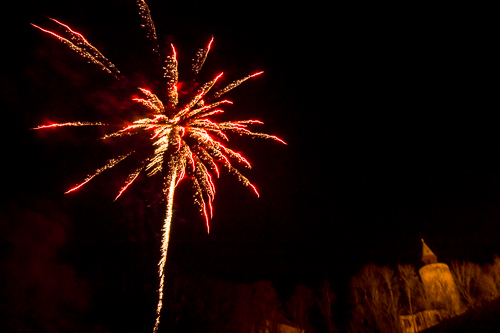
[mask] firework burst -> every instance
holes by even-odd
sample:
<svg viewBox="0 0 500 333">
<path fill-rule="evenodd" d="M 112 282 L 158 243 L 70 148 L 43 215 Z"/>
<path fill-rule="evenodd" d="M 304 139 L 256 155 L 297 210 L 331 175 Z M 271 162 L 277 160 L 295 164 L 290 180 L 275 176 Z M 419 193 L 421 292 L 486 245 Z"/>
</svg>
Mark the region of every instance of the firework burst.
<svg viewBox="0 0 500 333">
<path fill-rule="evenodd" d="M 240 154 L 227 147 L 224 143 L 228 140 L 227 133 L 232 133 L 276 140 L 285 143 L 275 136 L 249 131 L 248 125 L 262 123 L 256 120 L 220 122 L 214 121 L 211 117 L 224 111 L 219 107 L 232 102 L 219 98 L 245 81 L 262 73 L 256 73 L 235 81 L 214 93 L 210 91 L 223 76 L 222 72 L 212 80 L 201 85 L 186 102 L 179 103 L 177 57 L 173 44 L 165 56 L 161 55 L 155 28 L 147 5 L 143 0 L 138 0 L 139 13 L 143 20 L 142 26 L 153 45 L 153 52 L 164 59 L 163 72 L 163 88 L 161 95 L 145 88 L 138 88 L 138 96 L 132 98 L 143 108 L 144 116 L 116 130 L 116 126 L 97 122 L 75 122 L 43 125 L 36 128 L 37 130 L 67 126 L 107 126 L 114 129 L 102 139 L 106 139 L 132 135 L 143 138 L 140 134 L 146 132 L 152 151 L 126 179 L 116 199 L 133 183 L 141 172 L 145 172 L 149 176 L 159 174 L 163 175 L 163 189 L 166 205 L 161 252 L 161 259 L 159 263 L 159 297 L 154 332 L 157 332 L 162 308 L 164 281 L 164 271 L 169 241 L 174 195 L 177 184 L 184 178 L 190 178 L 194 188 L 194 199 L 206 221 L 207 232 L 209 232 L 209 221 L 212 216 L 212 202 L 215 196 L 215 189 L 212 174 L 219 176 L 219 167 L 223 167 L 238 178 L 244 185 L 249 187 L 258 195 L 257 189 L 231 163 L 238 162 L 250 168 L 250 163 Z M 84 58 L 98 66 L 118 80 L 126 80 L 120 71 L 79 33 L 59 21 L 51 19 L 63 33 L 59 34 L 33 24 L 33 26 L 56 38 Z M 70 189 L 66 193 L 73 192 L 104 171 L 113 167 L 136 152 L 131 151 L 126 154 L 108 160 L 106 164 L 91 174 L 81 183 Z M 199 50 L 193 60 L 192 69 L 195 75 L 201 70 L 213 41 L 213 37 L 206 47 Z"/>
</svg>

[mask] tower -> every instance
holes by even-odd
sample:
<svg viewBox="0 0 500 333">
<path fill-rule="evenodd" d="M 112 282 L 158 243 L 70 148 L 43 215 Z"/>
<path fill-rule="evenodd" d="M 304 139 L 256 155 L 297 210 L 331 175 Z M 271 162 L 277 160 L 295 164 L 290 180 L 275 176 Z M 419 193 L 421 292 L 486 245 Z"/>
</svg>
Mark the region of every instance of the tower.
<svg viewBox="0 0 500 333">
<path fill-rule="evenodd" d="M 422 239 L 422 261 L 424 262 L 424 266 L 420 268 L 419 272 L 424 288 L 427 300 L 432 307 L 444 309 L 450 312 L 450 315 L 457 315 L 463 312 L 463 308 L 461 304 L 459 294 L 454 280 L 448 265 L 438 262 L 436 256 Z"/>
</svg>

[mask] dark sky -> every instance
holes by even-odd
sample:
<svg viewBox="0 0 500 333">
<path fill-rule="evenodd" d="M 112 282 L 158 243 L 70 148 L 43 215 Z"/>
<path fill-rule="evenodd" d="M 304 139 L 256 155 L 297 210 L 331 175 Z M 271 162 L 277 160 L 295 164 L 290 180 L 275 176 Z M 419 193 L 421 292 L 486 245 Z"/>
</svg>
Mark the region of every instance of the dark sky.
<svg viewBox="0 0 500 333">
<path fill-rule="evenodd" d="M 260 119 L 266 124 L 254 129 L 279 136 L 289 144 L 285 146 L 273 141 L 234 138 L 230 144 L 246 156 L 255 168 L 241 171 L 259 188 L 260 199 L 227 174 L 217 180 L 217 194 L 210 235 L 206 234 L 203 218 L 196 211 L 188 184 L 178 187 L 169 259 L 180 267 L 236 282 L 271 280 L 281 295 L 287 295 L 300 282 L 315 288 L 327 277 L 340 295 L 348 290 L 348 280 L 363 264 L 393 265 L 398 262 L 419 265 L 420 232 L 440 260 L 461 259 L 484 263 L 500 252 L 500 139 L 498 129 L 498 52 L 493 21 L 487 8 L 429 7 L 419 5 L 400 7 L 338 6 L 320 2 L 297 3 L 279 7 L 267 2 L 223 5 L 206 1 L 174 2 L 148 0 L 160 40 L 174 43 L 179 55 L 181 81 L 196 50 L 214 36 L 215 40 L 201 76 L 208 80 L 223 70 L 228 81 L 262 70 L 266 73 L 245 83 L 227 95 L 235 104 L 225 109 L 230 119 Z M 44 132 L 28 130 L 46 122 L 127 120 L 130 96 L 115 80 L 67 49 L 63 44 L 29 25 L 50 26 L 47 15 L 62 21 L 83 34 L 126 75 L 139 85 L 148 85 L 149 55 L 134 1 L 78 1 L 43 1 L 28 7 L 20 3 L 8 13 L 13 19 L 2 23 L 1 102 L 4 117 L 2 179 L 5 200 L 0 204 L 2 265 L 21 293 L 38 280 L 47 291 L 56 288 L 61 298 L 78 308 L 92 302 L 92 289 L 119 281 L 151 280 L 154 286 L 162 213 L 150 179 L 142 178 L 117 202 L 112 202 L 126 175 L 126 166 L 107 171 L 73 194 L 62 194 L 124 148 L 99 142 L 100 129 L 70 128 Z"/>
</svg>

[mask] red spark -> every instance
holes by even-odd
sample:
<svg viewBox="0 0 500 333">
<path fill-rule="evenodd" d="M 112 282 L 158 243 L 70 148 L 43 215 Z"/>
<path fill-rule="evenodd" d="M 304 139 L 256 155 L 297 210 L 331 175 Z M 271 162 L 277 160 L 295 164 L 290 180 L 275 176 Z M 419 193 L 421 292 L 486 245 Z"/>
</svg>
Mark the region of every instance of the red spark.
<svg viewBox="0 0 500 333">
<path fill-rule="evenodd" d="M 207 53 L 210 51 L 212 43 L 214 39 L 213 35 L 207 47 Z"/>
<path fill-rule="evenodd" d="M 261 197 L 260 196 L 256 188 L 253 184 L 249 183 L 249 186 L 253 189 L 257 196 L 257 197 Z"/>
</svg>

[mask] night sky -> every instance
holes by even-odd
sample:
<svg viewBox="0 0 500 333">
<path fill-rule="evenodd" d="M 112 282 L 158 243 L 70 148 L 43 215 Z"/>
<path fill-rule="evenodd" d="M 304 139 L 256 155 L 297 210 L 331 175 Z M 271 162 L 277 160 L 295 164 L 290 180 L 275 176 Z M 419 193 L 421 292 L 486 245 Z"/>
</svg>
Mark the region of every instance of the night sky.
<svg viewBox="0 0 500 333">
<path fill-rule="evenodd" d="M 395 7 L 331 5 L 323 2 L 291 3 L 281 7 L 267 2 L 220 4 L 207 1 L 179 2 L 149 0 L 149 4 L 160 41 L 176 45 L 182 80 L 196 51 L 214 36 L 215 40 L 200 77 L 207 81 L 223 70 L 226 83 L 263 69 L 264 73 L 227 94 L 234 104 L 225 108 L 228 119 L 259 119 L 265 123 L 252 129 L 281 137 L 288 145 L 269 140 L 231 137 L 230 146 L 243 153 L 254 166 L 251 170 L 240 169 L 259 190 L 260 198 L 227 173 L 216 180 L 217 192 L 209 235 L 192 199 L 191 188 L 182 182 L 177 191 L 168 262 L 182 270 L 202 272 L 219 279 L 247 283 L 262 279 L 272 281 L 280 296 L 286 298 L 300 282 L 317 289 L 326 277 L 339 295 L 347 295 L 349 279 L 365 264 L 390 265 L 410 263 L 420 267 L 421 234 L 441 262 L 455 259 L 486 263 L 500 252 L 500 141 L 498 117 L 498 80 L 499 74 L 496 30 L 488 8 L 407 6 Z M 28 24 L 52 27 L 47 17 L 56 18 L 80 32 L 138 86 L 147 86 L 150 55 L 134 1 L 75 1 L 44 1 L 33 4 L 16 3 L 2 23 L 1 103 L 3 116 L 2 187 L 4 194 L 0 207 L 0 256 L 2 271 L 3 307 L 16 308 L 18 295 L 47 312 L 59 301 L 80 309 L 92 308 L 92 303 L 106 296 L 93 294 L 92 290 L 108 290 L 113 296 L 117 285 L 127 286 L 127 295 L 116 301 L 145 307 L 148 314 L 156 305 L 156 295 L 143 296 L 142 289 L 154 290 L 159 252 L 162 207 L 151 180 L 142 176 L 118 201 L 112 202 L 129 171 L 125 164 L 101 174 L 76 193 L 63 193 L 125 148 L 99 141 L 103 129 L 84 127 L 32 132 L 31 128 L 50 122 L 89 121 L 118 122 L 129 119 L 130 94 L 113 78 L 69 50 L 65 45 Z M 94 321 L 110 332 L 118 331 L 100 315 Z M 33 285 L 46 293 L 32 293 Z M 125 311 L 138 311 L 132 305 Z"/>
</svg>

